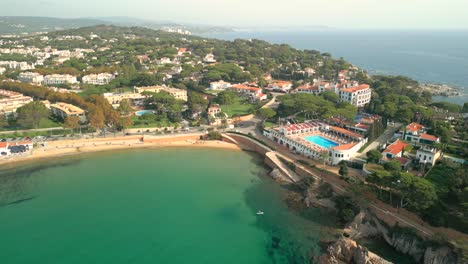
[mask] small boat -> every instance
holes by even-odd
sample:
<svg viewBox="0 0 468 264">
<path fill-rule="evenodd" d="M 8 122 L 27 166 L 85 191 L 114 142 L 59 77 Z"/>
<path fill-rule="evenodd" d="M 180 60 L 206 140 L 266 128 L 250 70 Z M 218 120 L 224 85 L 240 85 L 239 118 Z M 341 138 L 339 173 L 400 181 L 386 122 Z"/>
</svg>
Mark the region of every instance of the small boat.
<svg viewBox="0 0 468 264">
<path fill-rule="evenodd" d="M 264 213 L 264 212 L 259 210 L 258 212 L 257 210 L 257 215 L 263 215 Z"/>
</svg>

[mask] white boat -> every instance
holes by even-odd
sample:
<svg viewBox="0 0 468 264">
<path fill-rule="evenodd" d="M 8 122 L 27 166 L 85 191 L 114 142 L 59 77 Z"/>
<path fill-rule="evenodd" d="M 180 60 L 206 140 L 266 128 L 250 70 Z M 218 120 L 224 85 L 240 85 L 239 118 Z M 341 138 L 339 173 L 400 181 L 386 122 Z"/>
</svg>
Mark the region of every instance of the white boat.
<svg viewBox="0 0 468 264">
<path fill-rule="evenodd" d="M 263 215 L 264 213 L 264 212 L 259 210 L 257 213 L 257 215 Z"/>
</svg>

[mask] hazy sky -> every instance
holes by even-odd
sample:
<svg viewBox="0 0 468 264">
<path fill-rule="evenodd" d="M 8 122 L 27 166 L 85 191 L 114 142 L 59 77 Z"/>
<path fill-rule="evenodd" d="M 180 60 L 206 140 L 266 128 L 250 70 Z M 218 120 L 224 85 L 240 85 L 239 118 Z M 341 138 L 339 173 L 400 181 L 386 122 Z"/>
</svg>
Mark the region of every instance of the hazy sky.
<svg viewBox="0 0 468 264">
<path fill-rule="evenodd" d="M 0 15 L 9 16 L 43 16 L 75 18 L 80 17 L 127 16 L 157 20 L 166 20 L 215 25 L 248 26 L 260 26 L 321 25 L 342 28 L 430 29 L 468 29 L 468 0 L 0 0 Z"/>
</svg>

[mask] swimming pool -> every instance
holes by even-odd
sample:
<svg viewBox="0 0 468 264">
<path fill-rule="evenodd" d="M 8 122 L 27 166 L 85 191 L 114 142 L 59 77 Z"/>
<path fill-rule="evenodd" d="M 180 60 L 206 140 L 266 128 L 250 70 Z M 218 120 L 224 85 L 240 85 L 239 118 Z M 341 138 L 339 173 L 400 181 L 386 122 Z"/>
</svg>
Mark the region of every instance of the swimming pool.
<svg viewBox="0 0 468 264">
<path fill-rule="evenodd" d="M 149 113 L 153 114 L 153 111 L 151 110 L 142 110 L 135 112 L 135 115 L 138 116 L 143 116 L 141 115 Z"/>
<path fill-rule="evenodd" d="M 323 148 L 328 149 L 328 148 L 338 146 L 339 144 L 325 138 L 321 136 L 315 135 L 311 136 L 310 136 L 303 138 L 306 140 L 310 142 Z"/>
</svg>

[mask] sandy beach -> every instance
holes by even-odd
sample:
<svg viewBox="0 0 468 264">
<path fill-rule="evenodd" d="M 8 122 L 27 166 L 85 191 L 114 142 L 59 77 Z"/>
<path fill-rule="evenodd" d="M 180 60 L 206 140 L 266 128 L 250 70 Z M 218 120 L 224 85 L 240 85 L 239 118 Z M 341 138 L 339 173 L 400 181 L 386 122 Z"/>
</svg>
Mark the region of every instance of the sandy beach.
<svg viewBox="0 0 468 264">
<path fill-rule="evenodd" d="M 46 146 L 41 146 L 35 147 L 31 153 L 22 155 L 8 157 L 0 159 L 0 165 L 9 165 L 23 162 L 63 156 L 74 155 L 86 153 L 106 151 L 145 148 L 181 147 L 200 148 L 220 148 L 236 150 L 241 150 L 237 145 L 220 141 L 203 141 L 199 140 L 201 134 L 191 134 L 187 135 L 153 136 L 145 135 L 142 141 L 142 136 L 124 136 L 88 139 L 64 140 L 47 142 Z"/>
</svg>

